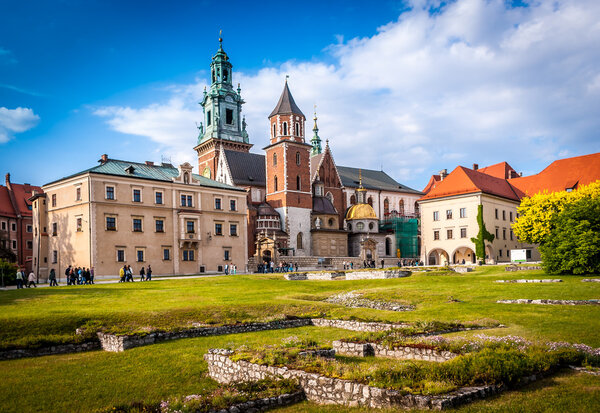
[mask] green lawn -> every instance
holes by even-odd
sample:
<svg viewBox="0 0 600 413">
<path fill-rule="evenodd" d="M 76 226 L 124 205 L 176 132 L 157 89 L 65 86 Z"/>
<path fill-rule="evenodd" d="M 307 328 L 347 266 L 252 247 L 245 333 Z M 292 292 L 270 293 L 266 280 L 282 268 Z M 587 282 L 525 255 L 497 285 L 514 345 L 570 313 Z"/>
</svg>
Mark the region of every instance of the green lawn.
<svg viewBox="0 0 600 413">
<path fill-rule="evenodd" d="M 88 323 L 98 324 L 117 331 L 130 331 L 188 326 L 191 322 L 226 323 L 275 319 L 286 316 L 325 313 L 328 317 L 388 321 L 454 321 L 463 322 L 490 319 L 496 320 L 508 327 L 486 331 L 486 334 L 516 334 L 535 340 L 569 341 L 600 347 L 600 306 L 552 306 L 496 304 L 495 300 L 516 298 L 585 299 L 600 299 L 600 283 L 581 283 L 582 277 L 561 276 L 563 283 L 539 284 L 495 284 L 496 279 L 553 278 L 538 271 L 507 273 L 500 267 L 485 267 L 464 275 L 414 275 L 408 278 L 384 280 L 336 281 L 287 281 L 279 276 L 234 276 L 135 283 L 4 291 L 0 293 L 0 346 L 5 348 L 49 341 L 71 341 L 76 328 Z M 206 367 L 202 357 L 207 348 L 227 345 L 277 343 L 280 339 L 293 335 L 315 339 L 323 343 L 354 334 L 342 329 L 304 328 L 182 340 L 129 350 L 120 354 L 97 352 L 6 361 L 0 363 L 0 411 L 41 411 L 48 412 L 87 411 L 137 400 L 157 400 L 172 396 L 190 394 L 217 384 L 205 377 Z M 467 411 L 575 411 L 599 404 L 600 377 L 569 373 L 532 385 L 521 391 L 513 392 L 463 408 Z M 413 312 L 395 312 L 366 309 L 351 309 L 318 301 L 328 296 L 350 290 L 362 292 L 369 298 L 391 300 L 417 305 Z M 304 404 L 283 410 L 291 412 L 344 411 L 349 410 Z M 536 399 L 542 408 L 533 408 Z M 449 302 L 450 297 L 461 302 Z M 560 406 L 575 406 L 569 410 Z"/>
</svg>

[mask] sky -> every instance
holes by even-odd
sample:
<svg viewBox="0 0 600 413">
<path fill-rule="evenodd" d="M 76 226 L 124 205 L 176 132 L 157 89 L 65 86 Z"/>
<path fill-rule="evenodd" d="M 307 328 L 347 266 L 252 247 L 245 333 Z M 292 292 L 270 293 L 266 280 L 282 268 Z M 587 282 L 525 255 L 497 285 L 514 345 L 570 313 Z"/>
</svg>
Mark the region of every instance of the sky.
<svg viewBox="0 0 600 413">
<path fill-rule="evenodd" d="M 267 117 L 279 99 L 287 74 L 292 95 L 307 118 L 307 129 L 312 129 L 313 108 L 316 104 L 320 137 L 328 141 L 337 164 L 384 171 L 403 184 L 421 190 L 433 173 L 458 166 L 485 165 L 506 161 L 525 175 L 537 173 L 555 159 L 600 152 L 600 2 L 596 0 L 509 0 L 305 1 L 298 3 L 267 1 L 113 1 L 109 0 L 19 1 L 0 0 L 0 173 L 10 172 L 12 182 L 42 184 L 96 165 L 101 155 L 139 162 L 169 158 L 176 165 L 187 161 L 196 166 L 197 125 L 202 119 L 201 96 L 208 79 L 210 62 L 218 47 L 219 30 L 223 31 L 223 46 L 233 65 L 233 82 L 240 82 L 252 152 L 260 153 L 268 143 L 269 125 Z"/>
</svg>

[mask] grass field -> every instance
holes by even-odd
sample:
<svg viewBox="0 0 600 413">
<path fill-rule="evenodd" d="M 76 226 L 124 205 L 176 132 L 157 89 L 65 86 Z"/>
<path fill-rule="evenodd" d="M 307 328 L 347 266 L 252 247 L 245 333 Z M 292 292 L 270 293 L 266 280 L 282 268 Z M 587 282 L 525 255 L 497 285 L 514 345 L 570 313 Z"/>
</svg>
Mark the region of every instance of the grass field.
<svg viewBox="0 0 600 413">
<path fill-rule="evenodd" d="M 566 341 L 600 347 L 600 306 L 552 306 L 496 304 L 495 300 L 523 298 L 572 299 L 600 299 L 600 283 L 581 283 L 582 277 L 560 277 L 565 282 L 546 284 L 498 284 L 495 279 L 554 278 L 539 271 L 508 273 L 501 267 L 484 267 L 464 275 L 435 275 L 415 274 L 408 278 L 384 280 L 338 281 L 286 281 L 280 276 L 249 275 L 165 281 L 4 291 L 0 293 L 0 347 L 5 348 L 30 346 L 46 342 L 68 342 L 73 340 L 75 329 L 84 325 L 103 326 L 114 331 L 144 331 L 154 328 L 170 329 L 189 326 L 191 322 L 222 323 L 276 319 L 290 315 L 325 314 L 329 317 L 387 321 L 454 321 L 463 322 L 492 319 L 507 326 L 485 332 L 498 335 L 513 334 L 536 340 Z M 206 365 L 201 357 L 208 348 L 246 344 L 275 344 L 281 339 L 292 335 L 314 339 L 324 344 L 353 334 L 343 329 L 304 328 L 182 340 L 128 350 L 123 353 L 94 352 L 43 357 L 0 362 L 0 412 L 42 411 L 47 412 L 89 411 L 139 400 L 156 401 L 173 396 L 191 394 L 203 388 L 215 387 L 216 383 L 206 377 Z M 523 389 L 464 407 L 460 411 L 592 411 L 600 405 L 600 377 L 566 372 Z M 413 312 L 395 312 L 365 309 L 352 309 L 322 302 L 325 297 L 344 291 L 359 291 L 369 298 L 388 300 L 417 305 Z M 281 410 L 287 412 L 342 412 L 350 409 L 318 406 L 306 403 Z"/>
</svg>

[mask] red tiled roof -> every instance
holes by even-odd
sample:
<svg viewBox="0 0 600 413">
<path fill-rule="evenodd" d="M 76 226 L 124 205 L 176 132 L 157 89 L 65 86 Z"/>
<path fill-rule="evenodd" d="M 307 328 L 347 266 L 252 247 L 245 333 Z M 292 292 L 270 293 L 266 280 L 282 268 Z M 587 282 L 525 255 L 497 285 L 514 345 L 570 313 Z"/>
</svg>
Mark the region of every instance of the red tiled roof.
<svg viewBox="0 0 600 413">
<path fill-rule="evenodd" d="M 525 194 L 510 185 L 507 180 L 489 175 L 484 173 L 460 166 L 454 170 L 425 195 L 419 200 L 425 200 L 480 192 L 518 201 Z"/>
<path fill-rule="evenodd" d="M 481 168 L 478 169 L 478 171 L 495 177 L 505 179 L 514 178 L 518 176 L 516 171 L 506 162 L 503 162 Z"/>
<path fill-rule="evenodd" d="M 9 217 L 16 217 L 14 209 L 11 202 L 8 190 L 5 186 L 0 185 L 0 216 Z"/>
<path fill-rule="evenodd" d="M 527 196 L 531 196 L 543 191 L 553 192 L 566 190 L 571 188 L 573 189 L 600 180 L 600 153 L 593 154 L 557 160 L 553 162 L 543 170 L 537 174 L 525 177 L 514 178 L 509 180 L 510 184 L 524 192 Z"/>
<path fill-rule="evenodd" d="M 421 191 L 426 194 L 430 192 L 433 188 L 435 188 L 437 184 L 441 181 L 440 176 L 441 175 L 432 175 L 428 183 L 424 189 Z"/>
</svg>

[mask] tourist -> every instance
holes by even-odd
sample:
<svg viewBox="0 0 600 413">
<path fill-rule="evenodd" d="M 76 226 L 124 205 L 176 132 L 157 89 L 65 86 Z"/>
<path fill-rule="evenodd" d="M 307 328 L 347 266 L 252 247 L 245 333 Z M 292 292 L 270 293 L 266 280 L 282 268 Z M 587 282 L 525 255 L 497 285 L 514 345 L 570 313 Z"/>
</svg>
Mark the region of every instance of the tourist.
<svg viewBox="0 0 600 413">
<path fill-rule="evenodd" d="M 120 280 L 119 281 L 120 283 L 125 282 L 126 272 L 126 266 L 124 265 L 119 271 Z"/>
<path fill-rule="evenodd" d="M 296 262 L 295 265 L 295 271 L 298 272 L 298 262 Z"/>
<path fill-rule="evenodd" d="M 56 275 L 55 270 L 53 267 L 50 271 L 49 275 L 50 287 L 54 286 L 58 286 L 58 284 L 56 280 Z"/>
<path fill-rule="evenodd" d="M 94 270 L 93 266 L 90 270 L 90 280 L 91 284 L 94 284 Z"/>
<path fill-rule="evenodd" d="M 381 267 L 383 270 L 384 266 L 384 261 L 382 258 L 381 263 Z"/>
<path fill-rule="evenodd" d="M 229 266 L 230 265 L 226 264 L 225 263 L 224 270 L 225 275 L 228 275 L 229 273 Z"/>
<path fill-rule="evenodd" d="M 23 273 L 22 273 L 20 268 L 19 268 L 16 273 L 17 290 L 18 289 L 22 289 L 23 287 Z"/>
<path fill-rule="evenodd" d="M 144 281 L 145 279 L 145 268 L 142 266 L 139 273 L 140 275 L 140 281 Z"/>
<path fill-rule="evenodd" d="M 34 272 L 32 272 L 34 271 L 30 272 L 28 279 L 28 288 L 30 288 L 33 283 L 33 285 L 36 289 L 37 288 L 36 281 L 35 283 L 36 278 Z"/>
<path fill-rule="evenodd" d="M 135 282 L 134 281 L 132 269 L 130 265 L 128 265 L 127 268 L 127 280 L 131 282 Z"/>
<path fill-rule="evenodd" d="M 70 265 L 66 268 L 65 273 L 65 275 L 67 283 L 67 285 L 71 285 L 70 277 L 71 271 L 71 265 Z"/>
<path fill-rule="evenodd" d="M 148 268 L 146 273 L 147 275 L 146 279 L 147 281 L 151 281 L 152 271 L 151 267 L 152 266 L 148 265 Z"/>
</svg>

